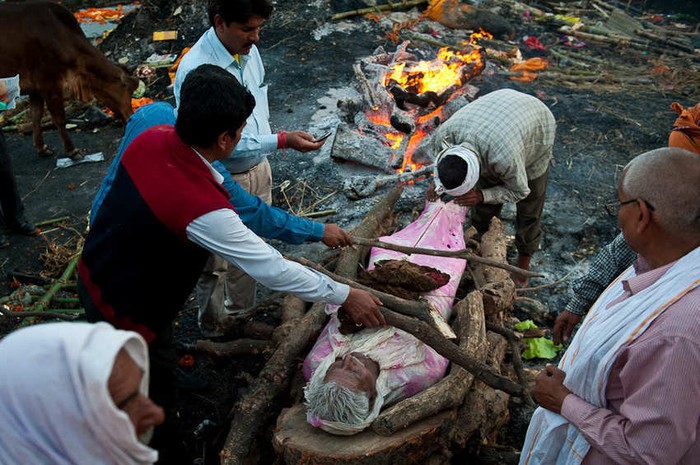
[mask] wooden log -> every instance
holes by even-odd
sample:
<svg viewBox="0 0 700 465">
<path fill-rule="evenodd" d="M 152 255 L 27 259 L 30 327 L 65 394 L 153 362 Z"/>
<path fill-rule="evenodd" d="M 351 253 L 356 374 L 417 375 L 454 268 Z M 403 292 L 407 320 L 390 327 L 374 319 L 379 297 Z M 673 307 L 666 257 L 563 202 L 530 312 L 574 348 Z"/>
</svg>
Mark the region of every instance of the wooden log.
<svg viewBox="0 0 700 465">
<path fill-rule="evenodd" d="M 508 419 L 508 405 L 510 396 L 504 392 L 496 391 L 483 382 L 476 380 L 457 414 L 456 423 L 457 427 L 452 430 L 452 439 L 459 447 L 464 447 L 473 435 L 478 433 L 480 437 L 485 437 L 495 429 L 506 423 Z M 506 353 L 507 342 L 505 338 L 488 330 L 486 337 L 488 344 L 486 363 L 495 367 L 499 367 Z"/>
<path fill-rule="evenodd" d="M 462 368 L 455 365 L 448 376 L 431 387 L 412 397 L 404 400 L 382 412 L 372 424 L 372 428 L 377 434 L 388 436 L 420 420 L 436 414 L 441 411 L 460 406 L 474 379 L 473 375 Z M 464 299 L 456 304 L 454 308 L 456 315 L 455 326 L 459 335 L 459 347 L 477 360 L 482 360 L 486 352 L 486 336 L 482 297 L 480 292 L 474 290 Z"/>
<path fill-rule="evenodd" d="M 359 15 L 363 15 L 402 8 L 408 8 L 426 3 L 430 0 L 403 0 L 403 1 L 381 5 L 334 14 L 331 18 L 333 20 L 337 20 Z"/>
<path fill-rule="evenodd" d="M 472 387 L 461 410 L 455 423 L 461 426 L 453 430 L 453 441 L 464 447 L 469 440 L 476 435 L 477 441 L 490 436 L 508 422 L 510 417 L 508 408 L 509 400 L 508 394 L 493 389 L 483 383 L 476 381 Z"/>
<path fill-rule="evenodd" d="M 269 341 L 254 339 L 239 339 L 234 341 L 224 342 L 213 342 L 209 340 L 197 340 L 195 347 L 197 351 L 217 357 L 224 358 L 233 357 L 243 355 L 252 355 L 259 354 L 270 349 L 272 345 Z"/>
<path fill-rule="evenodd" d="M 400 185 L 405 182 L 414 180 L 420 177 L 430 175 L 433 170 L 432 164 L 420 168 L 415 171 L 384 176 L 378 176 L 374 175 L 368 176 L 355 176 L 345 179 L 343 183 L 343 190 L 346 196 L 352 199 L 364 198 L 370 196 L 378 189 L 385 186 L 393 184 Z"/>
<path fill-rule="evenodd" d="M 244 336 L 251 339 L 266 340 L 271 340 L 276 328 L 272 325 L 259 321 L 249 321 L 245 323 L 242 331 Z"/>
<path fill-rule="evenodd" d="M 311 261 L 302 257 L 287 257 L 290 261 L 294 261 L 308 267 L 325 274 L 334 280 L 358 289 L 364 290 L 371 293 L 379 298 L 384 306 L 404 315 L 415 317 L 429 324 L 434 323 L 430 311 L 429 304 L 425 301 L 410 301 L 387 293 L 381 292 L 352 280 L 348 279 L 324 269 Z"/>
<path fill-rule="evenodd" d="M 379 99 L 375 95 L 374 91 L 367 78 L 362 70 L 360 62 L 353 65 L 355 76 L 359 83 L 363 93 L 365 100 L 370 107 L 375 107 L 378 103 Z"/>
<path fill-rule="evenodd" d="M 376 465 L 399 464 L 424 464 L 430 456 L 443 452 L 448 447 L 449 429 L 455 416 L 453 411 L 447 410 L 397 432 L 390 437 L 380 436 L 370 429 L 352 436 L 337 436 L 329 434 L 308 424 L 303 404 L 297 404 L 281 413 L 273 437 L 273 446 L 281 463 L 289 465 Z"/>
<path fill-rule="evenodd" d="M 484 296 L 484 306 L 487 322 L 492 322 L 503 327 L 506 312 L 512 305 L 515 295 L 515 285 L 508 272 L 501 268 L 492 267 L 484 269 L 484 278 L 486 283 L 482 289 Z M 495 216 L 491 221 L 488 231 L 482 235 L 480 248 L 482 257 L 498 263 L 507 263 L 507 247 L 505 229 L 504 224 Z"/>
<path fill-rule="evenodd" d="M 493 267 L 499 268 L 524 277 L 544 277 L 544 275 L 510 265 L 506 262 L 499 259 L 494 259 L 474 254 L 469 250 L 465 249 L 454 251 L 439 250 L 402 246 L 372 239 L 357 237 L 353 237 L 353 241 L 358 244 L 387 249 L 406 253 L 407 254 L 417 254 L 424 255 L 459 258 Z"/>
<path fill-rule="evenodd" d="M 481 257 L 492 260 L 497 263 L 507 263 L 507 246 L 505 228 L 502 222 L 497 217 L 493 217 L 490 223 L 489 229 L 482 236 L 481 241 Z M 488 283 L 502 281 L 509 278 L 508 272 L 500 268 L 493 268 L 484 270 L 484 277 Z"/>
<path fill-rule="evenodd" d="M 382 306 L 382 311 L 388 325 L 391 325 L 410 333 L 433 348 L 441 355 L 464 368 L 480 380 L 496 389 L 501 390 L 511 395 L 520 397 L 524 394 L 521 386 L 510 379 L 499 374 L 497 370 L 472 357 L 458 346 L 444 338 L 436 329 L 424 322 L 392 311 Z"/>
<path fill-rule="evenodd" d="M 289 338 L 303 317 L 306 309 L 306 303 L 297 297 L 292 295 L 286 295 L 283 300 L 281 323 L 273 332 L 272 339 L 276 344 L 280 344 Z"/>
<path fill-rule="evenodd" d="M 269 418 L 277 413 L 275 402 L 288 387 L 293 374 L 297 369 L 298 359 L 326 320 L 325 303 L 316 303 L 303 317 L 294 331 L 276 349 L 255 381 L 251 384 L 248 394 L 233 406 L 227 418 L 231 425 L 223 447 L 220 453 L 220 461 L 222 465 L 243 465 L 246 460 L 257 447 L 257 438 L 262 427 Z M 375 205 L 356 228 L 360 234 L 374 236 L 380 232 L 380 227 L 387 216 L 392 213 L 396 202 L 400 196 L 402 189 L 394 189 Z M 361 252 L 354 248 L 347 248 L 342 251 L 336 272 L 356 276 L 357 266 Z"/>
</svg>

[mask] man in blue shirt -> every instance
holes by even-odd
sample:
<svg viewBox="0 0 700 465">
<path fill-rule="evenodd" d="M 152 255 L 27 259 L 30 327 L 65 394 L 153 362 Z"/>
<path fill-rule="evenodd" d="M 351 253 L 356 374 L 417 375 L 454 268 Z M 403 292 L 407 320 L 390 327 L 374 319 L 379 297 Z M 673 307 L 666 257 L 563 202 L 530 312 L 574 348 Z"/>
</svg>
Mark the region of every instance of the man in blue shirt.
<svg viewBox="0 0 700 465">
<path fill-rule="evenodd" d="M 299 244 L 309 241 L 321 241 L 329 247 L 340 247 L 353 244 L 350 236 L 335 224 L 324 224 L 292 215 L 282 209 L 268 205 L 258 197 L 250 194 L 231 178 L 230 174 L 221 162 L 215 161 L 212 165 L 224 178 L 223 186 L 230 193 L 230 201 L 243 223 L 256 234 L 264 238 L 281 240 L 291 244 Z M 171 105 L 165 102 L 157 102 L 139 108 L 128 120 L 123 138 L 116 155 L 105 177 L 91 206 L 90 223 L 92 224 L 103 201 L 111 187 L 122 156 L 131 142 L 146 129 L 161 124 L 174 125 L 176 118 Z M 232 325 L 234 321 L 210 321 L 205 314 L 205 307 L 200 305 L 199 314 L 199 324 L 205 337 L 214 337 L 223 335 L 226 329 Z"/>
</svg>

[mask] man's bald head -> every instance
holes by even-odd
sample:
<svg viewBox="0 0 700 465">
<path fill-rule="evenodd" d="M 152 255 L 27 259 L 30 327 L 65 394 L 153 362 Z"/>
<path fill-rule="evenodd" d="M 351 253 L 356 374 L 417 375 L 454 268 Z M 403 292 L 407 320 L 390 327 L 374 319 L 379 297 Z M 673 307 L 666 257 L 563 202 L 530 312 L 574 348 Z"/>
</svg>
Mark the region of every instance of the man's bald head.
<svg viewBox="0 0 700 465">
<path fill-rule="evenodd" d="M 643 200 L 653 207 L 657 223 L 665 232 L 673 235 L 690 236 L 700 235 L 700 157 L 696 154 L 679 148 L 661 148 L 641 154 L 630 161 L 625 168 L 619 186 L 627 197 Z"/>
</svg>

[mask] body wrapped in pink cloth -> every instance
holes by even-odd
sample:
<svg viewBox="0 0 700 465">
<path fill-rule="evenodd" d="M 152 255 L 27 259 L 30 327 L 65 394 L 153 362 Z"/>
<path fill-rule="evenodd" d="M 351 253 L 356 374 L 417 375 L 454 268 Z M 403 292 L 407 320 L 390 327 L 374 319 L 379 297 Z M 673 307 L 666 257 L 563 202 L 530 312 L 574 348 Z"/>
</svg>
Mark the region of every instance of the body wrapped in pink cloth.
<svg viewBox="0 0 700 465">
<path fill-rule="evenodd" d="M 308 422 L 334 434 L 355 434 L 369 426 L 379 413 L 382 407 L 418 393 L 444 377 L 449 362 L 415 337 L 391 326 L 369 329 L 346 335 L 340 333 L 336 306 L 327 306 L 326 311 L 332 316 L 303 364 L 303 373 L 308 382 L 305 390 Z M 402 230 L 380 240 L 398 245 L 439 250 L 459 250 L 464 248 L 463 227 L 467 209 L 451 203 L 438 202 L 428 202 L 419 218 Z M 421 296 L 436 308 L 447 321 L 450 317 L 454 298 L 467 262 L 461 259 L 418 255 L 408 255 L 398 252 L 372 248 L 368 270 L 381 260 L 405 260 L 437 269 L 449 275 L 449 283 Z M 336 411 L 355 408 L 336 404 L 343 404 L 342 395 L 327 386 L 335 384 L 348 386 L 343 377 L 336 375 L 336 369 L 345 371 L 351 380 L 348 404 L 353 404 L 352 394 L 363 390 L 365 378 L 370 385 L 362 394 L 368 399 L 355 415 L 346 416 Z M 360 380 L 355 387 L 353 377 Z"/>
</svg>

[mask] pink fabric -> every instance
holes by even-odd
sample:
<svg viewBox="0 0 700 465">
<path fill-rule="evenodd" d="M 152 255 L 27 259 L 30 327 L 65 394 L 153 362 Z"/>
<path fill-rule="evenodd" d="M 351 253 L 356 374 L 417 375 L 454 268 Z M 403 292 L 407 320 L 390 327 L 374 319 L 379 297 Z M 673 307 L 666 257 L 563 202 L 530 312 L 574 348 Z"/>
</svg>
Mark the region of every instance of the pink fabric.
<svg viewBox="0 0 700 465">
<path fill-rule="evenodd" d="M 388 370 L 390 393 L 385 400 L 385 405 L 411 396 L 425 389 L 444 377 L 449 361 L 411 335 L 396 329 L 393 337 L 381 343 L 379 352 L 393 353 L 411 344 L 415 346 L 423 346 L 424 350 L 414 351 L 404 351 L 408 354 L 397 364 Z M 428 203 L 419 218 L 402 230 L 390 236 L 381 238 L 382 241 L 402 245 L 439 250 L 459 250 L 464 248 L 463 229 L 467 209 L 451 202 L 446 204 L 439 201 L 434 203 Z M 449 274 L 451 279 L 446 285 L 428 294 L 424 294 L 424 298 L 434 304 L 446 320 L 450 316 L 455 294 L 466 265 L 466 260 L 452 258 L 412 255 L 406 259 L 417 264 L 431 266 Z M 339 333 L 337 319 L 334 314 L 304 362 L 303 371 L 305 377 L 308 381 L 321 361 L 343 344 L 349 344 L 350 339 Z M 377 260 L 406 258 L 406 254 L 376 248 L 371 250 L 369 268 L 372 269 Z M 368 330 L 353 334 L 352 338 L 362 337 Z"/>
<path fill-rule="evenodd" d="M 591 447 L 583 462 L 584 465 L 637 464 L 641 463 L 691 465 L 700 461 L 700 345 L 700 288 L 696 288 L 677 301 L 658 317 L 642 335 L 623 348 L 613 364 L 606 389 L 607 408 L 597 408 L 573 394 L 566 397 L 562 407 L 562 415 L 583 432 Z M 626 288 L 636 294 L 654 283 L 663 273 L 653 270 L 630 279 Z"/>
</svg>

